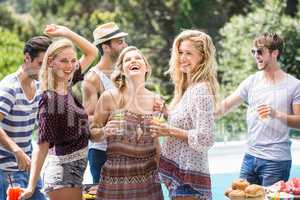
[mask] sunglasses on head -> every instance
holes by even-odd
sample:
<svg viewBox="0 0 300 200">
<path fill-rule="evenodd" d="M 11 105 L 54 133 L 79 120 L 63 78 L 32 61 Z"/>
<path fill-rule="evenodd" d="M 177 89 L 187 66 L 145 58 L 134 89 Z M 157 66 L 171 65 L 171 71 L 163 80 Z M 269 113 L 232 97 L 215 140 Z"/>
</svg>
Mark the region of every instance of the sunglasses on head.
<svg viewBox="0 0 300 200">
<path fill-rule="evenodd" d="M 253 48 L 252 50 L 251 48 L 251 52 L 254 56 L 256 54 L 260 56 L 263 54 L 263 49 L 259 49 L 261 48 L 257 49 Z"/>
</svg>

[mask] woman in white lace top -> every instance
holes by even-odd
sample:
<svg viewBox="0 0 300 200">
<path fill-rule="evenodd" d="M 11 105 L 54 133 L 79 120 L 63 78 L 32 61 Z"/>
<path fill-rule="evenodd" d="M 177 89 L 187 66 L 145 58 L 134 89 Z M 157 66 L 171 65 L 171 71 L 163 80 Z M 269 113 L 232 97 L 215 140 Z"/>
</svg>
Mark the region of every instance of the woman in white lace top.
<svg viewBox="0 0 300 200">
<path fill-rule="evenodd" d="M 174 97 L 169 107 L 168 117 L 168 124 L 162 124 L 154 121 L 151 130 L 154 135 L 163 136 L 167 136 L 164 141 L 161 148 L 161 155 L 159 167 L 162 180 L 166 185 L 173 200 L 192 200 L 196 199 L 207 200 L 211 199 L 211 182 L 208 164 L 207 151 L 214 144 L 213 131 L 213 124 L 214 126 L 213 111 L 214 107 L 217 101 L 218 85 L 216 74 L 215 48 L 209 35 L 203 32 L 195 30 L 185 30 L 176 37 L 173 44 L 169 70 L 173 82 L 175 86 Z"/>
</svg>

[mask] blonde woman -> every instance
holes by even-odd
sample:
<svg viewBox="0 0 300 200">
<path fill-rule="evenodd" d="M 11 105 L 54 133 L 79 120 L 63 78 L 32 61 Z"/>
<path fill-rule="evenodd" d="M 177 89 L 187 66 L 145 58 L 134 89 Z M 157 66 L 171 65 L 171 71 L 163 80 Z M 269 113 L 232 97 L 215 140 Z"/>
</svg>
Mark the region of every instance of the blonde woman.
<svg viewBox="0 0 300 200">
<path fill-rule="evenodd" d="M 97 194 L 97 199 L 102 200 L 163 200 L 163 196 L 160 184 L 158 178 L 157 155 L 158 147 L 158 139 L 151 136 L 149 126 L 154 115 L 153 110 L 153 105 L 159 98 L 145 87 L 145 82 L 151 73 L 151 67 L 146 59 L 140 51 L 135 47 L 131 46 L 123 49 L 116 63 L 116 70 L 113 74 L 112 79 L 117 89 L 106 90 L 101 96 L 97 104 L 94 115 L 94 120 L 92 130 L 92 138 L 96 141 L 107 140 L 107 159 L 101 171 L 100 181 Z"/>
<path fill-rule="evenodd" d="M 216 77 L 215 47 L 209 35 L 203 32 L 195 30 L 185 30 L 176 37 L 172 49 L 169 71 L 173 82 L 175 86 L 174 97 L 169 107 L 169 113 L 168 124 L 153 123 L 151 130 L 153 134 L 160 136 L 167 136 L 162 145 L 160 162 L 159 166 L 160 174 L 169 191 L 170 197 L 177 200 L 192 200 L 196 199 L 207 200 L 212 198 L 211 193 L 211 180 L 209 171 L 207 154 L 208 150 L 214 143 L 213 134 L 213 124 L 214 126 L 213 112 L 214 106 L 217 102 L 218 84 Z"/>
<path fill-rule="evenodd" d="M 65 38 L 59 39 L 53 42 L 49 47 L 44 57 L 40 76 L 42 95 L 39 105 L 39 129 L 38 144 L 33 153 L 32 163 L 29 182 L 28 186 L 23 193 L 21 197 L 30 198 L 34 190 L 42 167 L 48 153 L 47 163 L 45 167 L 44 182 L 44 189 L 51 200 L 67 199 L 78 200 L 82 200 L 81 187 L 83 175 L 87 162 L 87 150 L 89 134 L 88 117 L 80 103 L 71 95 L 71 84 L 83 78 L 81 72 L 92 63 L 97 54 L 97 50 L 92 44 L 82 37 L 65 27 L 57 25 L 48 25 L 43 32 L 50 37 L 55 37 L 60 36 Z M 73 43 L 82 50 L 83 56 L 77 62 L 75 45 L 74 47 Z"/>
</svg>

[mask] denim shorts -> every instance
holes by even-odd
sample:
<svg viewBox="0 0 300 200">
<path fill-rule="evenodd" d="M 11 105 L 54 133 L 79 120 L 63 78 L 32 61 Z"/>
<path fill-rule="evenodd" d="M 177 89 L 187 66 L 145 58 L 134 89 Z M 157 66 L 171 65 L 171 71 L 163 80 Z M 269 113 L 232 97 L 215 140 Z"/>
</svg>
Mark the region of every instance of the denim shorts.
<svg viewBox="0 0 300 200">
<path fill-rule="evenodd" d="M 193 197 L 197 199 L 197 198 L 202 199 L 199 197 L 204 196 L 197 191 L 193 189 L 190 185 L 186 184 L 178 186 L 175 190 L 171 191 L 170 196 L 171 198 L 180 197 Z"/>
<path fill-rule="evenodd" d="M 44 189 L 45 193 L 48 193 L 55 190 L 67 187 L 82 187 L 83 176 L 87 165 L 87 158 L 83 158 L 81 159 L 64 163 L 54 161 L 50 159 L 48 160 L 44 170 Z"/>
<path fill-rule="evenodd" d="M 289 178 L 291 166 L 291 160 L 281 161 L 275 161 L 258 158 L 248 154 L 245 154 L 242 165 L 240 173 L 240 178 L 243 178 L 247 180 L 252 184 L 257 184 L 265 186 L 269 186 L 281 180 L 287 181 Z"/>
<path fill-rule="evenodd" d="M 22 188 L 26 188 L 28 184 L 29 177 L 29 173 L 25 171 L 21 171 L 11 172 L 0 170 L 0 198 L 1 200 L 5 200 L 6 198 L 6 191 L 9 185 L 8 176 L 9 175 L 10 175 L 13 185 L 14 186 L 18 186 Z M 45 195 L 41 192 L 42 185 L 42 181 L 39 179 L 37 183 L 35 191 L 32 196 L 29 200 L 46 200 L 46 199 Z"/>
</svg>

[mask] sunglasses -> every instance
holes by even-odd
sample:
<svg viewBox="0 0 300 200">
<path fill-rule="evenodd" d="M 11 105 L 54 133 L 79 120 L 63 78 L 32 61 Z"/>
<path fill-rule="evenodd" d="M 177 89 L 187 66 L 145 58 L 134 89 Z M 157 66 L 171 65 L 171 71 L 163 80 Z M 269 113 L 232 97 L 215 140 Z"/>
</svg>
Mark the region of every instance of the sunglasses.
<svg viewBox="0 0 300 200">
<path fill-rule="evenodd" d="M 254 56 L 256 54 L 260 56 L 263 54 L 263 49 L 253 49 L 255 48 L 251 49 L 251 52 Z"/>
</svg>

